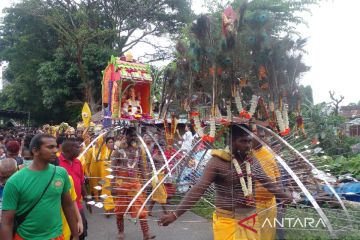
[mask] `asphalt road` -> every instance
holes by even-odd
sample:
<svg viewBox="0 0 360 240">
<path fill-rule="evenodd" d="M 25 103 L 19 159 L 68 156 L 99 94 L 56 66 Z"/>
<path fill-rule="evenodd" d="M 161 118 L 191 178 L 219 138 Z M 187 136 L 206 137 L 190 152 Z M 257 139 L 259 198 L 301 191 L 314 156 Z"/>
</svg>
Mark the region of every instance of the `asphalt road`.
<svg viewBox="0 0 360 240">
<path fill-rule="evenodd" d="M 156 240 L 209 240 L 213 239 L 211 222 L 190 212 L 187 212 L 174 223 L 167 227 L 161 227 L 156 224 L 157 217 L 149 217 L 149 226 L 153 235 L 156 235 Z M 104 211 L 94 209 L 93 215 L 87 214 L 87 218 L 89 226 L 88 233 L 88 240 L 113 240 L 117 239 L 117 231 L 115 214 L 108 218 L 107 218 L 101 213 Z M 125 230 L 126 240 L 143 240 L 139 224 L 135 224 L 129 220 L 125 220 Z M 159 216 L 163 213 L 155 213 L 155 215 Z"/>
</svg>

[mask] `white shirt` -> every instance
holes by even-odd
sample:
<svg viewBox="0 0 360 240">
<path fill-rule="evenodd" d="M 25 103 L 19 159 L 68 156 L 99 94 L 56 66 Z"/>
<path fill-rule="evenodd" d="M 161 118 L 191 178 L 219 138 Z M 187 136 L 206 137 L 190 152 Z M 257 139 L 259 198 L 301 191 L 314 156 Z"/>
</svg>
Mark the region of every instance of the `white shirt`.
<svg viewBox="0 0 360 240">
<path fill-rule="evenodd" d="M 192 133 L 190 132 L 192 131 L 188 131 L 183 135 L 182 139 L 183 137 L 183 142 L 181 148 L 181 149 L 186 151 L 190 151 L 192 147 L 193 137 Z"/>
</svg>

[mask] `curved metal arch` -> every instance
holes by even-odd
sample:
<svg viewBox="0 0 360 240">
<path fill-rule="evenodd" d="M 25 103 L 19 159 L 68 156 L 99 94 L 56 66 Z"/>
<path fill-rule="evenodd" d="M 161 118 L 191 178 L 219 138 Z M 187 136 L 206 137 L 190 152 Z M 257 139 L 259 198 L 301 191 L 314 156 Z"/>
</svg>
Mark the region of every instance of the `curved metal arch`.
<svg viewBox="0 0 360 240">
<path fill-rule="evenodd" d="M 317 202 L 308 190 L 297 176 L 286 163 L 281 157 L 277 154 L 263 141 L 253 133 L 247 129 L 241 126 L 238 126 L 242 129 L 248 133 L 263 145 L 269 151 L 274 155 L 276 159 L 281 165 L 289 174 L 294 180 L 309 200 L 319 215 L 323 220 L 332 238 L 336 238 L 336 233 L 335 235 L 334 230 L 328 218 L 324 212 L 320 207 Z"/>
<path fill-rule="evenodd" d="M 293 151 L 300 157 L 317 173 L 319 173 L 319 170 L 302 154 L 287 142 L 276 134 L 271 130 L 262 126 L 259 125 L 259 128 L 260 127 L 266 131 L 271 134 L 280 141 L 291 150 Z M 334 195 L 342 207 L 347 217 L 350 224 L 351 224 L 351 218 L 348 211 L 340 197 L 326 179 L 323 179 L 323 180 L 325 184 L 330 190 Z"/>
</svg>

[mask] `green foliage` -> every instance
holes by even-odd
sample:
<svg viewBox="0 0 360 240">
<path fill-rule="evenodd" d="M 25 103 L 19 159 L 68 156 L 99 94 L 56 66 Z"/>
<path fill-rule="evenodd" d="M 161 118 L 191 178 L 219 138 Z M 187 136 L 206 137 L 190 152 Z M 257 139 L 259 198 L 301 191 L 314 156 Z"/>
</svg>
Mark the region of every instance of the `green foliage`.
<svg viewBox="0 0 360 240">
<path fill-rule="evenodd" d="M 93 111 L 97 111 L 101 106 L 101 85 L 101 73 L 111 55 L 120 55 L 134 47 L 140 42 L 146 42 L 155 47 L 160 46 L 148 41 L 147 37 L 170 33 L 173 38 L 185 24 L 190 21 L 192 15 L 189 0 L 166 0 L 161 2 L 153 0 L 140 1 L 114 0 L 87 1 L 63 0 L 24 0 L 5 10 L 5 18 L 0 30 L 0 61 L 8 61 L 9 65 L 6 71 L 6 78 L 10 83 L 0 95 L 0 102 L 2 108 L 26 111 L 30 111 L 35 122 L 39 124 L 50 122 L 75 121 L 79 118 L 80 110 L 76 116 L 69 108 L 79 109 L 84 101 L 88 101 Z"/>
<path fill-rule="evenodd" d="M 223 99 L 229 99 L 231 95 L 231 88 L 233 84 L 237 83 L 239 78 L 246 78 L 249 82 L 249 87 L 242 89 L 243 99 L 248 102 L 253 94 L 264 97 L 268 102 L 271 98 L 277 102 L 281 95 L 287 96 L 290 109 L 295 109 L 297 95 L 299 91 L 299 79 L 309 68 L 303 63 L 304 47 L 306 43 L 306 39 L 299 38 L 295 30 L 295 25 L 305 23 L 298 13 L 304 11 L 308 11 L 310 6 L 318 1 L 299 0 L 295 1 L 266 1 L 262 0 L 246 1 L 232 1 L 231 5 L 239 18 L 234 31 L 224 36 L 222 29 L 222 13 L 230 1 L 216 1 L 208 0 L 207 4 L 211 14 L 200 16 L 192 26 L 184 31 L 181 39 L 178 44 L 176 56 L 177 66 L 184 75 L 182 78 L 191 86 L 193 86 L 194 92 L 202 91 L 210 95 L 215 95 L 215 102 L 221 105 Z M 265 66 L 268 77 L 262 82 L 258 77 L 258 70 L 260 66 Z M 188 91 L 186 95 L 182 95 L 177 100 L 181 101 L 185 98 L 190 98 L 192 92 Z M 260 85 L 266 81 L 269 85 L 269 90 L 263 90 Z M 288 33 L 284 37 L 284 32 Z"/>
<path fill-rule="evenodd" d="M 304 120 L 305 124 L 305 128 L 308 134 L 308 136 L 312 138 L 315 137 L 320 141 L 320 145 L 328 155 L 333 156 L 341 155 L 346 156 L 351 156 L 351 146 L 357 143 L 359 139 L 348 137 L 344 134 L 345 128 L 344 130 L 346 119 L 343 117 L 332 114 L 332 107 L 325 103 L 321 103 L 316 105 L 308 105 L 304 104 L 302 113 Z"/>
<path fill-rule="evenodd" d="M 325 170 L 329 170 L 333 175 L 338 176 L 344 174 L 351 173 L 356 178 L 360 180 L 360 155 L 356 155 L 348 158 L 346 158 L 342 156 L 335 157 L 327 156 L 317 157 L 313 157 L 313 163 L 314 161 L 319 168 L 320 169 Z"/>
<path fill-rule="evenodd" d="M 299 91 L 300 91 L 302 101 L 307 104 L 313 105 L 314 101 L 313 103 L 313 92 L 312 87 L 308 85 L 309 86 L 306 86 L 300 85 Z"/>
</svg>

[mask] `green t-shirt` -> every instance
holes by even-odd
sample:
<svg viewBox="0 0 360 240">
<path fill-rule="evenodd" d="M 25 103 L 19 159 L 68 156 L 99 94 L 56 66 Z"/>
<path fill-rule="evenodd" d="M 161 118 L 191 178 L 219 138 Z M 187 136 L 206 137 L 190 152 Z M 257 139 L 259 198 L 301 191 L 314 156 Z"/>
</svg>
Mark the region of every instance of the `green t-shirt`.
<svg viewBox="0 0 360 240">
<path fill-rule="evenodd" d="M 71 186 L 68 175 L 65 169 L 60 167 L 56 167 L 56 172 L 53 180 L 46 192 L 40 201 L 27 217 L 25 221 L 20 226 L 16 232 L 23 238 L 27 240 L 41 240 L 55 238 L 62 235 L 62 223 L 60 211 L 61 207 L 61 194 L 69 192 Z M 33 171 L 28 168 L 25 168 L 13 175 L 7 182 L 4 189 L 3 198 L 3 210 L 16 210 L 16 215 L 18 216 L 22 214 L 32 207 L 39 198 L 49 182 L 53 173 L 55 166 L 49 164 L 48 170 L 38 171 Z"/>
</svg>

